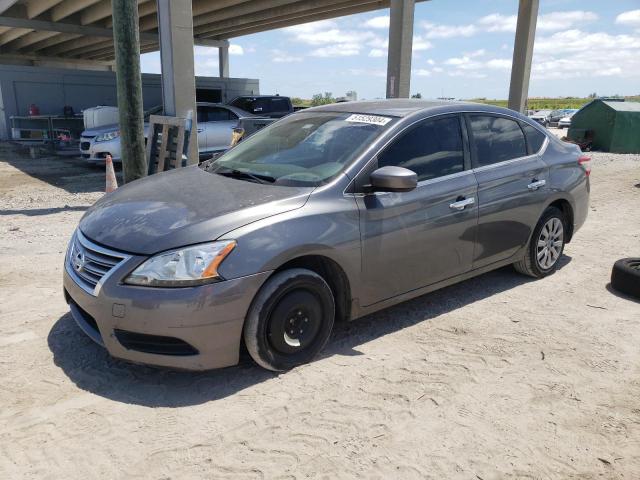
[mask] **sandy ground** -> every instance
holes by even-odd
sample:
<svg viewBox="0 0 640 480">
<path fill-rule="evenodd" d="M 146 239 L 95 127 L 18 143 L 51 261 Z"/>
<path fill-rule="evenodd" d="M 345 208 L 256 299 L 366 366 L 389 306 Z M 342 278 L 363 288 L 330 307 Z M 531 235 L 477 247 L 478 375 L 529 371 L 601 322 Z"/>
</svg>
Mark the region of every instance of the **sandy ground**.
<svg viewBox="0 0 640 480">
<path fill-rule="evenodd" d="M 563 479 L 640 478 L 640 303 L 618 295 L 608 287 L 611 266 L 617 258 L 640 255 L 640 156 L 593 153 L 592 198 L 589 220 L 568 247 L 557 274 L 534 282 L 505 268 L 337 328 L 324 354 L 315 362 L 279 376 L 259 369 L 246 356 L 238 367 L 196 374 L 134 366 L 112 359 L 75 327 L 61 294 L 62 257 L 69 237 L 86 207 L 99 198 L 104 179 L 101 170 L 82 165 L 79 160 L 29 160 L 5 149 L 0 151 L 0 479 L 121 478 L 183 479 L 190 478 L 304 478 Z"/>
</svg>

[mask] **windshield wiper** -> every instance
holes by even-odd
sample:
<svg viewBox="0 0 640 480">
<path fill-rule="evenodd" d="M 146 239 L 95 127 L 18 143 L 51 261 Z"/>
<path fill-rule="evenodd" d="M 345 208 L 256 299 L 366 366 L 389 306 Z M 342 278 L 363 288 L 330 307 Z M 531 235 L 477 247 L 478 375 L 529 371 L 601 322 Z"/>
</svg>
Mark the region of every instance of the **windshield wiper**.
<svg viewBox="0 0 640 480">
<path fill-rule="evenodd" d="M 221 169 L 214 171 L 214 173 L 225 176 L 233 178 L 246 178 L 251 179 L 262 184 L 273 183 L 277 180 L 275 178 L 267 175 L 256 174 L 236 169 L 230 169 L 223 171 L 218 171 Z"/>
</svg>

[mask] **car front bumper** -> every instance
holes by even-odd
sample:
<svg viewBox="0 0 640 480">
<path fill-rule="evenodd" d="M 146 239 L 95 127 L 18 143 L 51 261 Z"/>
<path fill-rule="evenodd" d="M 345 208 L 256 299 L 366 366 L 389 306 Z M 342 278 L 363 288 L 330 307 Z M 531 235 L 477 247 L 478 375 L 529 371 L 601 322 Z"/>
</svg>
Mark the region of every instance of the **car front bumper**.
<svg viewBox="0 0 640 480">
<path fill-rule="evenodd" d="M 118 138 L 103 142 L 96 142 L 94 137 L 88 137 L 82 136 L 80 140 L 80 154 L 82 158 L 91 163 L 100 163 L 105 162 L 107 154 L 111 155 L 114 162 L 118 162 L 121 161 L 121 154 L 120 139 Z"/>
<path fill-rule="evenodd" d="M 243 324 L 252 299 L 271 272 L 267 272 L 196 287 L 180 288 L 155 288 L 124 285 L 121 281 L 131 270 L 144 261 L 145 257 L 132 256 L 118 266 L 92 294 L 80 286 L 70 264 L 65 260 L 63 284 L 65 297 L 75 321 L 88 336 L 105 347 L 113 357 L 133 362 L 189 370 L 206 370 L 234 365 L 238 363 Z"/>
</svg>

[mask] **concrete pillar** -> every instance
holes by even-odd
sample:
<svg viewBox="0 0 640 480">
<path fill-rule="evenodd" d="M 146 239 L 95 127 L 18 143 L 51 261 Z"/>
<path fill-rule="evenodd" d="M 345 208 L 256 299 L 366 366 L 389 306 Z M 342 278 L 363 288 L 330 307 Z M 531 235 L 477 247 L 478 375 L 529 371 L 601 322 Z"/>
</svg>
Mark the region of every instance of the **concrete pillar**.
<svg viewBox="0 0 640 480">
<path fill-rule="evenodd" d="M 194 61 L 194 50 L 192 4 L 191 0 L 157 0 L 162 79 L 163 104 L 166 115 L 180 117 L 192 117 L 192 127 L 189 139 L 189 151 L 188 155 L 189 163 L 198 163 L 197 126 Z"/>
<path fill-rule="evenodd" d="M 229 45 L 228 45 L 219 47 L 219 76 L 222 78 L 229 78 Z"/>
<path fill-rule="evenodd" d="M 143 107 L 140 56 L 138 13 L 137 3 L 130 0 L 112 0 L 112 11 L 116 69 L 117 93 L 121 147 L 121 154 L 125 183 L 146 176 L 147 172 L 143 126 Z"/>
<path fill-rule="evenodd" d="M 518 13 L 517 26 L 515 37 L 509 95 L 508 108 L 523 113 L 525 110 L 528 93 L 536 26 L 539 6 L 539 0 L 520 0 Z"/>
<path fill-rule="evenodd" d="M 410 93 L 410 85 L 412 50 L 414 15 L 415 0 L 391 0 L 390 5 L 390 21 L 389 36 L 387 82 L 387 98 L 408 98 Z"/>
</svg>

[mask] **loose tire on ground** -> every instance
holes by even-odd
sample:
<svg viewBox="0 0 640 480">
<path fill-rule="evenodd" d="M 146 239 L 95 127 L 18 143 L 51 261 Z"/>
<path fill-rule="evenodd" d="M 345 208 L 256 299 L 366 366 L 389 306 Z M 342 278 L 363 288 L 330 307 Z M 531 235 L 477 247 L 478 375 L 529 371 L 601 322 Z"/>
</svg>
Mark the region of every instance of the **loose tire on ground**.
<svg viewBox="0 0 640 480">
<path fill-rule="evenodd" d="M 530 238 L 525 255 L 522 259 L 514 264 L 515 269 L 520 273 L 536 278 L 542 278 L 555 272 L 557 268 L 559 260 L 562 256 L 566 239 L 566 221 L 561 210 L 555 207 L 549 207 L 544 211 L 533 232 Z M 551 264 L 545 264 L 538 256 L 545 248 L 542 244 L 547 242 L 543 234 L 543 230 L 549 226 L 554 224 L 558 225 L 553 219 L 559 220 L 559 224 L 561 228 L 559 235 L 554 235 L 553 250 L 555 258 Z M 547 243 L 547 248 L 551 247 L 551 243 Z"/>
<path fill-rule="evenodd" d="M 329 338 L 335 318 L 335 303 L 331 289 L 321 276 L 307 269 L 295 268 L 276 273 L 263 286 L 253 300 L 246 319 L 243 334 L 246 347 L 253 360 L 262 367 L 274 371 L 285 371 L 310 361 L 322 350 Z"/>
<path fill-rule="evenodd" d="M 615 290 L 638 299 L 640 299 L 640 258 L 627 258 L 616 261 L 613 267 L 611 277 L 611 285 Z"/>
</svg>

